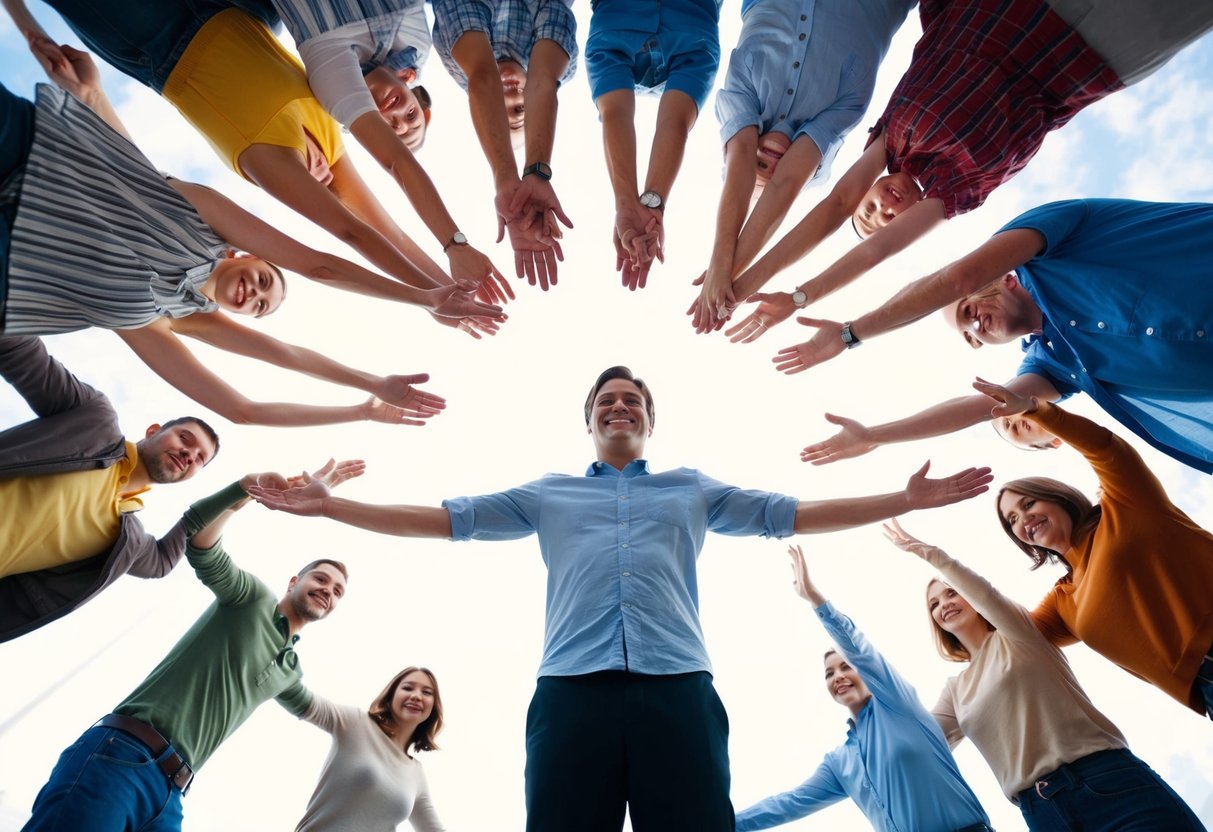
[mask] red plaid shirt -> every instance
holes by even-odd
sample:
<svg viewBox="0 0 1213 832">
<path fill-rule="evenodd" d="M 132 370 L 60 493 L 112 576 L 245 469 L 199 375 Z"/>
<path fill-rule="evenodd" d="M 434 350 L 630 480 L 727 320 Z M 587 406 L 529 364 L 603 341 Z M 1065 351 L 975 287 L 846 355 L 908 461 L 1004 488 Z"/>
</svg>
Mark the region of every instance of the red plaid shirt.
<svg viewBox="0 0 1213 832">
<path fill-rule="evenodd" d="M 942 199 L 947 218 L 978 208 L 996 187 L 1015 176 L 1038 151 L 1047 133 L 1063 125 L 1081 109 L 1124 86 L 1096 52 L 1041 0 L 920 0 L 923 33 L 914 50 L 912 62 L 893 93 L 885 112 L 871 130 L 870 142 L 883 131 L 890 173 L 905 170 L 921 184 L 925 196 Z"/>
</svg>

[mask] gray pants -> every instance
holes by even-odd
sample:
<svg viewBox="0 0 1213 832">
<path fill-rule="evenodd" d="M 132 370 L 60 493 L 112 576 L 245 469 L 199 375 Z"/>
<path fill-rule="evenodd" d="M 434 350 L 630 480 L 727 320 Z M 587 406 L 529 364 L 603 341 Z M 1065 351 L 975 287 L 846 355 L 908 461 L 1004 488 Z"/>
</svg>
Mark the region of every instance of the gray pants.
<svg viewBox="0 0 1213 832">
<path fill-rule="evenodd" d="M 1101 55 L 1126 86 L 1136 83 L 1157 70 L 1181 50 L 1213 27 L 1213 0 L 1045 0 L 1051 9 L 1080 34 L 1090 47 Z"/>
</svg>

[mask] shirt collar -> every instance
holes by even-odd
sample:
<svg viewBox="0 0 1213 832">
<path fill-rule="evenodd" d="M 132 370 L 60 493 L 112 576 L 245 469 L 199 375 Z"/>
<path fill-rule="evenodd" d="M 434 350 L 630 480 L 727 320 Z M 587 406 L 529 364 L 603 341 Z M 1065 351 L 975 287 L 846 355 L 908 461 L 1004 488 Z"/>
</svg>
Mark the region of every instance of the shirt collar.
<svg viewBox="0 0 1213 832">
<path fill-rule="evenodd" d="M 607 463 L 597 460 L 591 463 L 586 471 L 586 477 L 593 477 L 602 475 L 611 476 L 633 477 L 651 474 L 648 461 L 642 458 L 637 458 L 628 463 L 623 470 L 619 471 Z"/>
<path fill-rule="evenodd" d="M 300 638 L 299 634 L 290 635 L 289 621 L 284 614 L 280 610 L 276 608 L 274 614 L 274 624 L 276 628 L 287 642 L 292 646 L 298 642 Z"/>
</svg>

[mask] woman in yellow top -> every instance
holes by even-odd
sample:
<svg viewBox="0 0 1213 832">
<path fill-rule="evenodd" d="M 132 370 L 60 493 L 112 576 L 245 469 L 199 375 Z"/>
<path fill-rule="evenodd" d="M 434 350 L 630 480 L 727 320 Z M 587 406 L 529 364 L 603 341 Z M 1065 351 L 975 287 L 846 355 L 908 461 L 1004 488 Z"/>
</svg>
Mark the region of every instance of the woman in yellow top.
<svg viewBox="0 0 1213 832">
<path fill-rule="evenodd" d="M 92 50 L 123 72 L 161 93 L 200 131 L 233 170 L 355 249 L 385 273 L 413 286 L 431 288 L 467 278 L 478 282 L 481 300 L 501 303 L 514 293 L 488 258 L 470 245 L 445 208 L 427 175 L 406 151 L 407 160 L 396 158 L 391 170 L 449 258 L 450 277 L 392 220 L 345 155 L 338 125 L 314 98 L 301 65 L 275 38 L 263 21 L 273 19 L 271 9 L 255 0 L 193 0 L 189 3 L 147 3 L 140 0 L 52 0 L 51 4 Z M 47 37 L 20 0 L 2 0 L 18 28 L 30 39 Z M 498 323 L 484 318 L 445 321 L 479 338 L 479 332 L 495 333 Z M 390 109 L 392 96 L 377 102 Z"/>
</svg>

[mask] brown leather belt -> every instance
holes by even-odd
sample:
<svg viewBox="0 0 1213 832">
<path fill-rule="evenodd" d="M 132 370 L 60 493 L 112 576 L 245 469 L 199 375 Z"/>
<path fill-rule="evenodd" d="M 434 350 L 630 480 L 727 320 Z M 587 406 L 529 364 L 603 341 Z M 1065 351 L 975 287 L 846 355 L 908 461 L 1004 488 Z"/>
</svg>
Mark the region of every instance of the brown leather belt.
<svg viewBox="0 0 1213 832">
<path fill-rule="evenodd" d="M 171 745 L 154 727 L 140 720 L 125 715 L 115 714 L 108 714 L 98 721 L 97 725 L 121 730 L 143 743 L 152 754 L 158 767 L 166 776 L 171 784 L 180 790 L 184 796 L 190 788 L 194 773 L 188 762 L 173 748 L 168 756 L 161 757 Z"/>
</svg>

